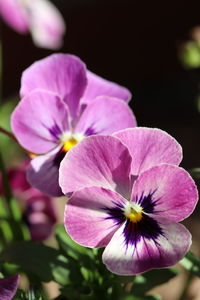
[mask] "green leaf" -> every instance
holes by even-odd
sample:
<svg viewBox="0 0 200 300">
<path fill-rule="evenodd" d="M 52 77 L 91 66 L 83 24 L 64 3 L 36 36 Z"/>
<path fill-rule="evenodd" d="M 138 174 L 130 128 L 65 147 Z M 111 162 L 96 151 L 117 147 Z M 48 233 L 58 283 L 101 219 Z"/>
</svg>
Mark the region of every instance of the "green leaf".
<svg viewBox="0 0 200 300">
<path fill-rule="evenodd" d="M 63 225 L 58 225 L 56 228 L 55 232 L 55 236 L 58 242 L 60 249 L 61 249 L 70 256 L 74 258 L 74 259 L 78 259 L 79 257 L 79 255 L 87 255 L 87 248 L 81 246 L 73 241 L 66 232 Z"/>
<path fill-rule="evenodd" d="M 190 169 L 189 172 L 191 176 L 195 179 L 200 179 L 200 168 L 192 168 L 194 169 Z"/>
<path fill-rule="evenodd" d="M 36 242 L 30 241 L 25 241 L 23 242 L 18 242 L 14 243 L 3 251 L 0 256 L 0 262 L 8 262 L 13 263 L 20 266 L 21 270 L 41 280 L 41 281 L 48 282 L 52 280 L 56 280 L 58 278 L 58 274 L 55 273 L 58 272 L 57 267 L 67 269 L 68 265 L 66 261 L 60 259 L 60 255 L 59 251 L 55 249 Z M 67 277 L 67 272 L 65 274 Z"/>
<path fill-rule="evenodd" d="M 199 258 L 194 254 L 192 252 L 188 252 L 184 258 L 180 261 L 180 263 L 183 267 L 189 271 L 190 271 L 197 276 L 200 277 L 200 258 Z"/>
<path fill-rule="evenodd" d="M 178 274 L 178 270 L 174 268 L 169 268 L 165 269 L 158 269 L 152 270 L 141 275 L 137 275 L 134 280 L 132 291 L 134 295 L 144 295 L 146 292 L 159 285 L 165 283 L 174 277 Z"/>
</svg>

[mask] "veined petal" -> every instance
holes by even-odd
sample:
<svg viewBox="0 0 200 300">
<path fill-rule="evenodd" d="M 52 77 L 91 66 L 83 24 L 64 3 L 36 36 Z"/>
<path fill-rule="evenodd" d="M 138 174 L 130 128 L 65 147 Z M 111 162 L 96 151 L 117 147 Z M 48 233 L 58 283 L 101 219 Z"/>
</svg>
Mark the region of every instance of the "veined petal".
<svg viewBox="0 0 200 300">
<path fill-rule="evenodd" d="M 16 293 L 19 279 L 19 275 L 15 275 L 15 276 L 8 277 L 6 278 L 0 279 L 0 290 L 1 300 L 11 300 L 15 294 Z"/>
<path fill-rule="evenodd" d="M 66 230 L 73 240 L 82 245 L 88 247 L 102 247 L 107 245 L 115 231 L 117 230 L 123 221 L 123 214 L 120 208 L 127 201 L 117 193 L 110 191 L 110 190 L 98 187 L 91 187 L 82 189 L 72 194 L 68 201 L 66 205 L 65 212 L 65 217 L 64 221 Z M 119 217 L 116 216 L 110 217 L 108 211 L 113 208 L 114 210 L 118 209 L 118 213 Z"/>
<path fill-rule="evenodd" d="M 119 138 L 128 148 L 132 157 L 132 162 L 131 171 L 132 175 L 136 176 L 155 165 L 162 163 L 167 163 L 172 164 L 179 165 L 182 159 L 182 148 L 174 138 L 162 130 L 153 128 L 137 127 L 138 128 L 126 129 L 113 134 L 114 136 Z"/>
<path fill-rule="evenodd" d="M 23 72 L 21 84 L 21 88 L 20 93 L 22 97 L 23 97 L 35 89 L 42 89 L 56 93 L 69 107 L 69 110 L 73 118 L 77 114 L 79 107 L 79 102 L 84 92 L 87 82 L 86 75 L 86 71 L 85 64 L 77 57 L 72 55 L 64 54 L 53 54 L 48 57 L 38 61 L 33 64 Z"/>
<path fill-rule="evenodd" d="M 190 176 L 185 170 L 174 165 L 162 164 L 162 165 L 153 167 L 141 174 L 138 178 L 134 183 L 133 188 L 131 199 L 136 202 L 143 207 L 146 213 L 152 213 L 158 216 L 164 217 L 169 220 L 173 221 L 178 222 L 184 219 L 190 215 L 193 211 L 197 203 L 198 199 L 198 195 L 197 188 L 193 180 Z"/>
<path fill-rule="evenodd" d="M 59 182 L 64 194 L 68 194 L 86 187 L 97 186 L 107 188 L 111 190 L 116 191 L 126 197 L 130 196 L 130 181 L 129 176 L 130 172 L 131 158 L 127 149 L 118 139 L 111 136 L 94 136 L 96 135 L 86 138 L 80 143 L 72 148 L 66 155 L 60 166 L 59 177 Z"/>
<path fill-rule="evenodd" d="M 29 24 L 28 16 L 26 12 L 26 10 L 20 2 L 21 1 L 11 0 L 0 0 L 0 14 L 4 20 L 9 25 L 16 31 L 23 34 L 28 32 L 29 28 L 28 22 Z"/>
<path fill-rule="evenodd" d="M 61 148 L 61 146 L 60 146 L 55 149 L 47 154 L 38 156 L 32 160 L 29 167 L 27 171 L 27 178 L 30 184 L 44 193 L 50 196 L 54 197 L 58 197 L 63 195 L 63 194 L 60 187 L 58 183 L 58 175 L 60 163 L 63 158 L 65 154 L 65 153 L 60 152 Z"/>
<path fill-rule="evenodd" d="M 102 96 L 97 98 L 92 102 L 90 102 L 84 111 L 77 125 L 76 130 L 77 132 L 81 132 L 85 135 L 100 134 L 110 134 L 121 129 L 129 127 L 136 127 L 136 120 L 134 115 L 131 110 L 126 103 L 122 100 L 115 98 L 106 96 Z"/>
<path fill-rule="evenodd" d="M 97 97 L 100 96 L 107 96 L 114 97 L 125 100 L 126 102 L 130 101 L 131 97 L 132 97 L 131 93 L 128 89 L 113 82 L 107 80 L 95 74 L 88 70 L 87 71 L 87 79 L 88 81 L 86 89 L 83 96 L 82 103 L 88 104 Z"/>
<path fill-rule="evenodd" d="M 189 249 L 191 242 L 191 236 L 187 229 L 181 224 L 174 223 L 172 224 L 164 225 L 160 224 L 163 234 L 156 237 L 156 239 L 142 236 L 138 239 L 137 243 L 126 243 L 124 234 L 125 228 L 125 224 L 118 229 L 105 249 L 103 255 L 103 261 L 111 272 L 121 275 L 132 275 L 144 272 L 154 268 L 162 268 L 171 266 L 177 263 L 181 259 L 182 259 Z"/>
<path fill-rule="evenodd" d="M 47 152 L 53 149 L 59 141 L 59 137 L 61 136 L 64 131 L 69 131 L 68 115 L 67 106 L 63 103 L 59 97 L 52 93 L 47 91 L 37 90 L 30 93 L 23 99 L 19 103 L 12 115 L 11 119 L 11 123 L 12 129 L 20 144 L 29 151 L 33 152 L 38 154 Z"/>
<path fill-rule="evenodd" d="M 31 0 L 29 4 L 29 8 L 31 11 L 31 17 L 29 21 L 30 25 L 30 30 L 35 44 L 41 47 L 52 49 L 58 49 L 62 44 L 63 40 L 63 36 L 65 32 L 65 24 L 61 14 L 58 10 L 50 1 L 42 0 Z"/>
</svg>

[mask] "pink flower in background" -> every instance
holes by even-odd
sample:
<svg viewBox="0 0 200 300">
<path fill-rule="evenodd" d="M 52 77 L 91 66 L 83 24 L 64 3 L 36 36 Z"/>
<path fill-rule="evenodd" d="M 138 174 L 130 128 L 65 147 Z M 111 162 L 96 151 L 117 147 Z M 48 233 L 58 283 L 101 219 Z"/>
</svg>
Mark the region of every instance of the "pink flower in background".
<svg viewBox="0 0 200 300">
<path fill-rule="evenodd" d="M 0 292 L 1 300 L 9 300 L 13 299 L 14 296 L 17 290 L 18 283 L 19 279 L 19 275 L 9 277 L 0 279 Z"/>
<path fill-rule="evenodd" d="M 75 241 L 84 246 L 93 248 L 98 247 L 106 247 L 103 253 L 103 261 L 111 272 L 121 275 L 129 275 L 141 273 L 153 268 L 161 268 L 173 265 L 183 258 L 191 244 L 191 236 L 187 229 L 179 223 L 192 213 L 196 205 L 198 198 L 197 189 L 194 182 L 188 173 L 178 166 L 182 158 L 182 151 L 180 145 L 168 134 L 158 129 L 142 128 L 141 127 L 119 131 L 112 136 L 96 136 L 88 137 L 66 154 L 60 166 L 60 185 L 65 194 L 72 195 L 67 202 L 65 212 L 65 226 L 68 233 Z"/>
<path fill-rule="evenodd" d="M 22 74 L 22 84 L 20 93 L 23 98 L 14 111 L 11 118 L 11 123 L 12 129 L 17 139 L 22 146 L 30 152 L 37 154 L 36 158 L 31 161 L 31 165 L 28 170 L 28 179 L 31 184 L 45 193 L 52 196 L 59 196 L 63 195 L 58 182 L 58 172 L 61 160 L 70 149 L 85 137 L 96 134 L 110 134 L 121 129 L 129 127 L 136 127 L 136 122 L 135 117 L 127 104 L 131 97 L 131 93 L 125 88 L 115 83 L 106 80 L 94 74 L 87 70 L 84 63 L 77 57 L 72 55 L 58 54 L 54 54 L 33 64 Z"/>
<path fill-rule="evenodd" d="M 54 5 L 50 1 L 46 0 L 0 0 L 0 14 L 6 23 L 19 33 L 24 34 L 30 32 L 32 36 L 34 42 L 37 46 L 45 48 L 53 49 L 57 49 L 61 47 L 62 43 L 63 36 L 65 32 L 65 24 L 63 19 L 60 13 Z"/>
<path fill-rule="evenodd" d="M 38 190 L 30 186 L 26 179 L 26 172 L 27 162 L 21 165 L 20 167 L 11 169 L 8 172 L 9 183 L 12 189 L 13 193 L 16 198 L 20 203 L 22 207 L 24 220 L 28 226 L 33 240 L 43 240 L 49 237 L 52 231 L 52 229 L 56 221 L 56 217 L 55 210 L 52 199 L 49 197 L 43 194 Z M 0 194 L 3 194 L 3 189 L 2 182 L 0 179 Z"/>
</svg>

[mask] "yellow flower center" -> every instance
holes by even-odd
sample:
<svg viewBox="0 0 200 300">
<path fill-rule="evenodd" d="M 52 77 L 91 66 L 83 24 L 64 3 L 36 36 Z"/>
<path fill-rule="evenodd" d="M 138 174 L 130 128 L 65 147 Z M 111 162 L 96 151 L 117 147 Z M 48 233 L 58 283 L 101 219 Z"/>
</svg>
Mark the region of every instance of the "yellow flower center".
<svg viewBox="0 0 200 300">
<path fill-rule="evenodd" d="M 142 218 L 142 212 L 143 210 L 141 206 L 134 202 L 128 202 L 125 208 L 124 213 L 127 219 L 128 219 L 132 222 L 135 223 L 139 222 Z"/>
<path fill-rule="evenodd" d="M 71 137 L 71 138 L 65 141 L 63 146 L 62 149 L 63 152 L 67 152 L 74 146 L 79 142 L 73 137 Z"/>
</svg>

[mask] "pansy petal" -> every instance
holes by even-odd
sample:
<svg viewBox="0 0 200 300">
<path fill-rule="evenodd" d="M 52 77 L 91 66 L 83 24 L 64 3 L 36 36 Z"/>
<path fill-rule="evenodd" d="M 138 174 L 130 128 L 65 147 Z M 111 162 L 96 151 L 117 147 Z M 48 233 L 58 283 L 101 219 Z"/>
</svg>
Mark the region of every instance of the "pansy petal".
<svg viewBox="0 0 200 300">
<path fill-rule="evenodd" d="M 33 39 L 36 45 L 40 47 L 52 49 L 57 49 L 61 47 L 62 43 L 63 36 L 65 32 L 65 24 L 62 16 L 58 10 L 50 1 L 42 0 L 31 0 L 29 6 L 30 11 L 31 9 L 31 17 L 29 21 L 30 23 L 30 30 L 32 34 Z"/>
<path fill-rule="evenodd" d="M 11 0 L 0 0 L 0 15 L 4 20 L 9 25 L 16 31 L 23 34 L 28 32 L 29 25 L 28 24 L 29 22 L 27 13 L 25 7 L 19 2 L 21 1 Z"/>
<path fill-rule="evenodd" d="M 63 132 L 69 131 L 68 117 L 67 106 L 63 103 L 59 97 L 52 93 L 44 91 L 38 90 L 29 94 L 23 99 L 19 103 L 12 115 L 11 122 L 12 129 L 20 144 L 25 148 L 30 151 L 38 154 L 47 152 L 53 149 L 59 141 L 59 139 Z"/>
<path fill-rule="evenodd" d="M 129 127 L 136 127 L 136 120 L 131 110 L 125 102 L 119 99 L 105 96 L 102 96 L 97 98 L 87 106 L 82 115 L 77 125 L 76 130 L 77 132 L 81 132 L 85 135 L 100 134 L 110 134 L 116 131 Z"/>
<path fill-rule="evenodd" d="M 161 225 L 163 235 L 160 235 L 156 240 L 142 237 L 138 240 L 136 244 L 134 242 L 127 244 L 125 241 L 124 233 L 125 225 L 122 226 L 118 229 L 105 249 L 103 255 L 103 261 L 111 272 L 115 273 L 119 275 L 132 275 L 144 272 L 149 270 L 153 268 L 162 268 L 171 266 L 177 263 L 181 259 L 182 259 L 189 249 L 191 242 L 191 236 L 187 229 L 183 225 L 174 223 L 167 225 Z"/>
<path fill-rule="evenodd" d="M 62 159 L 65 154 L 61 152 L 60 151 L 61 147 L 58 147 L 51 152 L 45 155 L 41 155 L 37 157 L 32 160 L 29 167 L 27 171 L 27 178 L 30 184 L 34 187 L 46 194 L 53 197 L 58 197 L 63 195 L 63 194 L 60 187 L 58 183 L 58 176 L 59 166 Z"/>
<path fill-rule="evenodd" d="M 72 55 L 62 54 L 54 54 L 36 62 L 24 71 L 22 76 L 21 89 L 20 93 L 22 97 L 26 95 L 35 89 L 42 89 L 56 93 L 62 100 L 66 102 L 69 107 L 70 112 L 73 117 L 75 116 L 78 110 L 79 101 L 82 96 L 85 89 L 87 83 L 86 74 L 85 64 L 77 57 Z"/>
<path fill-rule="evenodd" d="M 114 232 L 119 228 L 121 221 L 122 220 L 116 217 L 111 218 L 107 211 L 112 208 L 117 209 L 121 212 L 119 207 L 123 207 L 123 203 L 127 201 L 121 196 L 117 193 L 113 192 L 109 190 L 98 187 L 91 187 L 89 188 L 82 189 L 72 194 L 66 205 L 64 222 L 65 224 L 66 230 L 73 240 L 82 245 L 88 247 L 102 247 L 108 244 Z"/>
<path fill-rule="evenodd" d="M 80 143 L 72 148 L 66 155 L 60 166 L 60 171 L 59 180 L 63 193 L 67 194 L 78 190 L 85 187 L 96 186 L 107 188 L 111 190 L 115 190 L 127 198 L 130 194 L 130 182 L 129 178 L 131 159 L 130 155 L 126 147 L 117 139 L 111 136 L 94 136 L 96 135 L 86 138 Z"/>
<path fill-rule="evenodd" d="M 131 197 L 133 202 L 134 201 L 138 202 L 144 209 L 145 213 L 152 213 L 159 216 L 164 217 L 172 221 L 178 222 L 184 219 L 192 213 L 197 203 L 198 197 L 197 187 L 188 172 L 183 169 L 173 165 L 163 164 L 162 165 L 153 167 L 141 174 L 135 182 L 133 186 L 133 193 Z"/>
<path fill-rule="evenodd" d="M 15 294 L 16 293 L 19 279 L 19 275 L 9 277 L 0 279 L 0 290 L 1 300 L 11 300 Z"/>
<path fill-rule="evenodd" d="M 177 165 L 181 162 L 182 158 L 182 148 L 175 139 L 164 131 L 158 129 L 138 127 L 131 129 L 126 129 L 113 134 L 114 136 L 119 138 L 128 148 L 132 157 L 131 173 L 136 176 L 147 169 L 155 165 L 162 163 L 168 163 Z"/>
<path fill-rule="evenodd" d="M 126 102 L 130 101 L 131 97 L 132 97 L 131 93 L 128 89 L 113 82 L 107 80 L 95 74 L 88 70 L 87 71 L 87 77 L 88 83 L 85 91 L 83 96 L 82 103 L 88 104 L 94 99 L 99 96 L 107 96 L 114 97 L 125 100 Z"/>
</svg>

